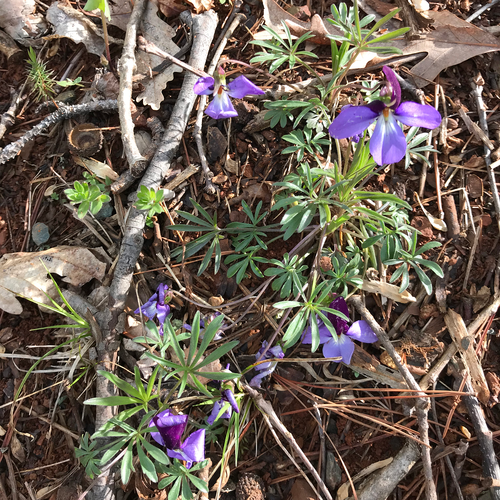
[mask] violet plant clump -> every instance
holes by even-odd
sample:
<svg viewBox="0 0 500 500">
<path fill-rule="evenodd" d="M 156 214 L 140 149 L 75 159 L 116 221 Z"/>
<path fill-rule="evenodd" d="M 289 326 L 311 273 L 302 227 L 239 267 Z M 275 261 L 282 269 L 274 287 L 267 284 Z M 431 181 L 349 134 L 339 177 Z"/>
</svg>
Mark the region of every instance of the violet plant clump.
<svg viewBox="0 0 500 500">
<path fill-rule="evenodd" d="M 256 371 L 261 372 L 252 378 L 249 384 L 252 387 L 256 388 L 260 388 L 262 380 L 269 375 L 274 372 L 277 365 L 277 362 L 268 361 L 270 362 L 261 363 L 254 367 Z M 262 355 L 265 351 L 264 359 L 275 359 L 273 358 L 284 359 L 284 353 L 280 345 L 267 349 L 268 345 L 268 341 L 263 341 L 261 349 L 256 353 L 256 360 L 259 360 Z"/>
<path fill-rule="evenodd" d="M 407 144 L 405 135 L 398 122 L 406 125 L 433 129 L 439 126 L 441 122 L 441 115 L 436 109 L 428 105 L 424 105 L 413 102 L 401 102 L 401 89 L 395 73 L 391 68 L 384 66 L 383 70 L 387 80 L 386 86 L 381 89 L 380 94 L 381 99 L 373 101 L 363 106 L 345 106 L 339 115 L 332 123 L 329 128 L 330 135 L 336 139 L 343 139 L 357 136 L 362 133 L 376 121 L 375 128 L 370 140 L 370 152 L 375 162 L 379 165 L 396 163 L 403 159 L 406 153 Z"/>
<path fill-rule="evenodd" d="M 335 332 L 331 331 L 323 321 L 318 320 L 318 327 L 320 339 L 320 345 L 323 344 L 323 355 L 327 358 L 341 358 L 335 362 L 343 362 L 349 365 L 355 348 L 353 340 L 357 340 L 366 343 L 372 343 L 377 342 L 378 338 L 366 321 L 362 320 L 354 322 L 349 328 L 347 321 L 331 313 L 327 313 L 327 316 L 334 328 Z M 349 313 L 347 305 L 343 297 L 340 296 L 331 302 L 329 308 L 339 311 L 349 318 Z M 302 340 L 302 344 L 312 344 L 312 333 L 310 325 L 304 333 Z"/>
<path fill-rule="evenodd" d="M 193 463 L 203 461 L 205 457 L 205 429 L 200 429 L 192 433 L 182 442 L 181 439 L 187 425 L 188 415 L 174 415 L 168 408 L 152 418 L 148 427 L 156 427 L 158 431 L 152 431 L 151 436 L 157 443 L 166 448 L 167 455 L 171 458 L 175 458 L 185 462 L 188 469 L 190 469 Z"/>
<path fill-rule="evenodd" d="M 163 326 L 167 317 L 170 312 L 170 306 L 165 302 L 168 297 L 166 293 L 168 286 L 161 283 L 154 294 L 150 297 L 146 303 L 134 311 L 134 314 L 142 314 L 152 321 L 156 316 L 160 325 L 160 334 L 163 335 Z"/>
<path fill-rule="evenodd" d="M 198 95 L 208 95 L 213 94 L 214 98 L 205 110 L 205 114 L 215 119 L 221 119 L 239 116 L 238 115 L 229 97 L 241 99 L 247 95 L 262 95 L 266 93 L 263 91 L 244 76 L 240 76 L 226 85 L 225 78 L 225 72 L 220 66 L 216 75 L 215 73 L 215 78 L 210 76 L 199 78 L 194 87 L 194 93 Z"/>
</svg>

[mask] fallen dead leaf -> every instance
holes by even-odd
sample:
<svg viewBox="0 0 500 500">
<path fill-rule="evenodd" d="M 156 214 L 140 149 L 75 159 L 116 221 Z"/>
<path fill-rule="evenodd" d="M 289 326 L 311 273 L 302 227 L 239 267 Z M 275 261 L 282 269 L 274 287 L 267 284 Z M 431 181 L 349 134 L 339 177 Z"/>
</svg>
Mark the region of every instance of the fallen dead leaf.
<svg viewBox="0 0 500 500">
<path fill-rule="evenodd" d="M 76 164 L 82 166 L 101 179 L 104 179 L 108 178 L 112 180 L 116 180 L 118 178 L 118 174 L 106 164 L 89 158 L 84 158 L 74 155 L 73 159 Z"/>
<path fill-rule="evenodd" d="M 159 9 L 165 17 L 173 17 L 178 16 L 182 12 L 188 8 L 181 3 L 176 2 L 176 0 L 151 0 L 157 4 Z"/>
<path fill-rule="evenodd" d="M 5 254 L 0 260 L 0 308 L 9 313 L 17 315 L 22 314 L 23 308 L 16 295 L 30 298 L 44 304 L 51 304 L 47 296 L 54 297 L 58 294 L 52 281 L 48 276 L 47 271 L 62 276 L 64 282 L 80 287 L 94 278 L 101 280 L 105 276 L 106 264 L 101 261 L 87 248 L 66 246 L 60 246 L 39 252 L 24 252 Z"/>
<path fill-rule="evenodd" d="M 61 38 L 68 38 L 72 40 L 76 43 L 83 43 L 88 52 L 99 56 L 103 54 L 105 47 L 103 30 L 99 28 L 84 14 L 75 9 L 69 5 L 59 2 L 55 2 L 51 4 L 46 13 L 46 18 L 53 26 L 54 30 L 54 34 L 44 37 L 44 40 L 49 40 Z M 123 41 L 112 37 L 108 37 L 110 42 L 116 44 L 123 45 Z"/>
<path fill-rule="evenodd" d="M 207 11 L 213 8 L 214 6 L 213 0 L 188 0 L 186 1 L 194 7 L 197 14 Z"/>
<path fill-rule="evenodd" d="M 305 22 L 298 19 L 279 6 L 274 0 L 263 0 L 265 21 L 267 26 L 273 29 L 279 33 L 284 33 L 282 22 L 283 20 L 290 29 L 292 35 L 299 37 L 307 32 L 312 32 L 315 36 L 308 41 L 318 44 L 330 45 L 330 40 L 327 35 L 332 34 L 341 35 L 342 33 L 330 23 L 326 22 L 317 14 L 313 16 L 311 22 Z M 266 37 L 268 33 L 264 31 L 262 36 Z M 255 38 L 261 38 L 259 35 Z"/>
<path fill-rule="evenodd" d="M 445 10 L 438 12 L 430 11 L 425 14 L 433 21 L 434 30 L 427 33 L 422 34 L 420 39 L 410 41 L 402 40 L 396 41 L 392 44 L 401 49 L 405 55 L 423 52 L 427 53 L 426 57 L 412 68 L 411 74 L 418 88 L 424 87 L 435 79 L 444 69 L 458 64 L 481 54 L 500 50 L 500 44 L 494 36 L 466 21 Z"/>
<path fill-rule="evenodd" d="M 147 34 L 147 39 L 162 50 L 170 54 L 175 54 L 179 51 L 179 47 L 172 41 L 175 31 L 171 26 L 158 17 L 158 7 L 151 2 L 148 2 L 141 24 L 141 29 L 143 33 Z M 158 110 L 164 98 L 163 91 L 166 87 L 168 82 L 172 80 L 175 72 L 179 72 L 183 70 L 175 65 L 171 65 L 162 72 L 156 75 L 152 79 L 142 82 L 146 88 L 137 98 L 138 101 L 142 101 L 144 105 L 150 105 L 152 109 Z M 161 57 L 137 50 L 136 55 L 137 73 L 142 74 L 149 74 L 152 69 L 164 61 Z"/>
<path fill-rule="evenodd" d="M 375 281 L 363 280 L 361 287 L 361 289 L 367 292 L 374 293 L 378 293 L 392 300 L 401 303 L 405 303 L 414 302 L 417 300 L 406 290 L 402 293 L 399 292 L 399 287 L 391 284 L 379 281 Z"/>
<path fill-rule="evenodd" d="M 34 12 L 36 11 L 36 4 L 35 0 L 11 0 L 0 2 L 0 28 L 3 28 L 8 35 L 18 42 L 24 45 L 32 45 L 34 40 L 40 37 L 47 29 L 47 25 L 42 15 Z"/>
</svg>

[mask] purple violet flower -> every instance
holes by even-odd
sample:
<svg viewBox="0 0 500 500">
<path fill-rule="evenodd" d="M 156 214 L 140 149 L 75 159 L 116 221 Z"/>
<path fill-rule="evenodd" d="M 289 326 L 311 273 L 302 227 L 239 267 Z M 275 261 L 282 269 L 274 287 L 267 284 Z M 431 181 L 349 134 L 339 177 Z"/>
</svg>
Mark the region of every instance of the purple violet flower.
<svg viewBox="0 0 500 500">
<path fill-rule="evenodd" d="M 235 413 L 239 413 L 239 408 L 233 393 L 231 389 L 226 389 L 222 391 L 220 400 L 215 402 L 211 413 L 207 420 L 207 425 L 213 425 L 217 418 L 221 410 L 226 403 L 230 403 L 230 407 L 218 418 L 230 419 L 231 417 L 233 409 Z"/>
<path fill-rule="evenodd" d="M 170 307 L 165 302 L 165 291 L 168 290 L 168 285 L 160 284 L 151 298 L 143 305 L 133 312 L 135 314 L 139 314 L 141 313 L 150 320 L 153 320 L 155 316 L 157 317 L 160 325 L 160 334 L 163 335 L 163 325 L 170 311 Z"/>
<path fill-rule="evenodd" d="M 207 420 L 208 425 L 212 425 L 216 421 L 220 411 L 226 403 L 230 403 L 230 407 L 218 418 L 223 418 L 228 419 L 231 417 L 233 409 L 237 413 L 239 413 L 239 408 L 233 393 L 231 389 L 226 386 L 223 385 L 223 381 L 219 380 L 215 380 L 210 383 L 213 385 L 221 392 L 221 396 L 220 400 L 215 402 L 211 413 Z M 225 370 L 226 372 L 231 373 L 229 370 L 230 364 L 227 364 Z"/>
<path fill-rule="evenodd" d="M 277 366 L 277 362 L 266 362 L 258 364 L 255 368 L 256 371 L 262 372 L 252 378 L 249 384 L 251 387 L 260 388 L 262 380 L 273 372 Z M 264 359 L 268 359 L 277 358 L 281 359 L 284 358 L 284 353 L 280 345 L 278 345 L 267 350 L 265 354 Z M 268 346 L 268 341 L 263 341 L 261 349 L 256 354 L 256 360 L 259 360 L 262 354 Z"/>
<path fill-rule="evenodd" d="M 157 443 L 166 448 L 168 457 L 185 461 L 188 469 L 192 466 L 193 462 L 199 462 L 205 459 L 205 429 L 198 430 L 189 435 L 182 443 L 181 437 L 187 425 L 188 415 L 174 415 L 168 408 L 152 418 L 149 424 L 149 427 L 157 426 L 158 432 L 151 432 L 152 437 Z"/>
<path fill-rule="evenodd" d="M 370 152 L 378 165 L 397 163 L 405 156 L 407 145 L 405 135 L 397 121 L 406 125 L 433 129 L 439 126 L 441 122 L 441 115 L 436 109 L 428 105 L 423 105 L 413 102 L 401 102 L 401 89 L 395 73 L 391 68 L 384 66 L 383 70 L 387 80 L 387 84 L 380 92 L 381 100 L 377 100 L 363 106 L 345 106 L 329 128 L 330 135 L 336 139 L 348 138 L 363 133 L 370 125 L 376 121 L 376 125 L 370 141 Z"/>
<path fill-rule="evenodd" d="M 238 115 L 231 102 L 230 97 L 240 99 L 249 94 L 260 95 L 266 94 L 263 91 L 244 76 L 240 76 L 228 84 L 225 84 L 225 73 L 223 69 L 219 67 L 218 74 L 214 78 L 209 76 L 199 78 L 195 84 L 193 89 L 195 94 L 200 95 L 208 95 L 213 94 L 214 98 L 205 110 L 205 114 L 215 119 L 235 117 Z"/>
<path fill-rule="evenodd" d="M 200 339 L 203 339 L 206 328 L 208 328 L 209 324 L 218 316 L 222 313 L 216 312 L 206 315 L 200 319 L 200 336 L 199 334 Z M 224 324 L 224 321 L 219 329 L 216 333 L 213 339 L 215 341 L 221 340 L 223 332 L 224 332 L 222 328 Z M 191 333 L 192 329 L 191 325 L 185 324 L 182 326 Z"/>
<path fill-rule="evenodd" d="M 319 320 L 318 324 L 320 339 L 320 344 L 323 344 L 323 354 L 325 358 L 342 357 L 341 361 L 346 364 L 350 363 L 355 346 L 351 339 L 366 343 L 374 343 L 379 339 L 370 327 L 367 322 L 363 320 L 357 321 L 349 327 L 347 322 L 341 318 L 331 313 L 327 313 L 327 317 L 331 322 L 337 334 L 330 331 L 323 321 Z M 349 313 L 347 305 L 343 297 L 340 296 L 331 302 L 329 307 L 338 311 L 349 317 Z M 304 333 L 302 340 L 302 344 L 312 344 L 312 338 L 311 327 L 308 327 Z"/>
</svg>

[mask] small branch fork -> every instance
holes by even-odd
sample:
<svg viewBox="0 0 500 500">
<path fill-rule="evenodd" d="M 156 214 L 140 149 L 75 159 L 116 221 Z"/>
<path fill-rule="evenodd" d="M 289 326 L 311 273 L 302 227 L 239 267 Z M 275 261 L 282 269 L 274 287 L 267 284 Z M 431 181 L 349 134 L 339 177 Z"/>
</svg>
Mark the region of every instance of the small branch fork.
<svg viewBox="0 0 500 500">
<path fill-rule="evenodd" d="M 409 388 L 417 391 L 415 408 L 421 439 L 425 445 L 421 447 L 422 459 L 425 480 L 426 494 L 427 500 L 437 500 L 437 494 L 433 477 L 430 451 L 429 438 L 428 411 L 430 407 L 430 403 L 429 399 L 422 390 L 406 366 L 402 364 L 401 359 L 399 355 L 390 341 L 388 336 L 365 306 L 360 296 L 353 296 L 349 300 L 355 307 L 358 312 L 370 326 L 377 336 L 381 343 L 393 360 Z"/>
</svg>

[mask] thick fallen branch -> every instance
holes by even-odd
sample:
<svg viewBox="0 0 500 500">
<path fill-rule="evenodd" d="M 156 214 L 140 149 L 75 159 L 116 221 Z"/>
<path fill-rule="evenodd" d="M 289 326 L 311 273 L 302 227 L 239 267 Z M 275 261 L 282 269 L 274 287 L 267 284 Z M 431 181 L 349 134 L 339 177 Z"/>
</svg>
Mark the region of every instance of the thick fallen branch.
<svg viewBox="0 0 500 500">
<path fill-rule="evenodd" d="M 117 109 L 118 105 L 116 100 L 105 100 L 101 101 L 97 101 L 84 104 L 61 107 L 56 111 L 43 120 L 29 131 L 22 137 L 16 141 L 6 146 L 0 153 L 0 165 L 5 163 L 16 156 L 27 143 L 45 131 L 51 126 L 63 120 L 83 113 L 105 111 L 111 111 Z"/>
<path fill-rule="evenodd" d="M 372 315 L 364 305 L 360 296 L 353 296 L 348 301 L 354 305 L 358 312 L 369 325 L 376 334 L 381 343 L 391 357 L 403 377 L 409 388 L 419 391 L 416 395 L 416 413 L 421 440 L 426 444 L 421 449 L 426 491 L 426 496 L 427 500 L 437 500 L 437 494 L 433 478 L 429 440 L 428 412 L 430 405 L 429 398 L 422 392 L 420 387 L 406 365 L 403 364 L 399 355 L 396 351 L 387 334 L 380 326 Z"/>
</svg>

